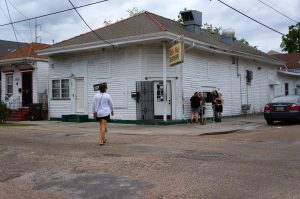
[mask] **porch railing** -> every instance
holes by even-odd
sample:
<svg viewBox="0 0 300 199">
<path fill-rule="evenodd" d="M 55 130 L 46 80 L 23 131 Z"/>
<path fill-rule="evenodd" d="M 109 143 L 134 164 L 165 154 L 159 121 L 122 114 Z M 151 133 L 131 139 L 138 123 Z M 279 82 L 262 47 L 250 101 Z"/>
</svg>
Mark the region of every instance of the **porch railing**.
<svg viewBox="0 0 300 199">
<path fill-rule="evenodd" d="M 20 96 L 10 99 L 9 100 L 7 104 L 8 108 L 11 109 L 17 109 L 21 107 L 21 103 Z"/>
</svg>

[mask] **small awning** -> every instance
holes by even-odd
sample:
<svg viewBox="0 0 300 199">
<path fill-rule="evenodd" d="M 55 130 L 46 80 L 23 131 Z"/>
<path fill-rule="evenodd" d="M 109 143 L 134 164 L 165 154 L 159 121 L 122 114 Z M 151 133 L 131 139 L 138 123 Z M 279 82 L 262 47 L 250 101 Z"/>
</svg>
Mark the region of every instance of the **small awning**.
<svg viewBox="0 0 300 199">
<path fill-rule="evenodd" d="M 270 79 L 268 80 L 269 82 L 270 87 L 271 86 L 276 85 L 280 85 L 281 83 L 280 82 L 275 80 Z"/>
</svg>

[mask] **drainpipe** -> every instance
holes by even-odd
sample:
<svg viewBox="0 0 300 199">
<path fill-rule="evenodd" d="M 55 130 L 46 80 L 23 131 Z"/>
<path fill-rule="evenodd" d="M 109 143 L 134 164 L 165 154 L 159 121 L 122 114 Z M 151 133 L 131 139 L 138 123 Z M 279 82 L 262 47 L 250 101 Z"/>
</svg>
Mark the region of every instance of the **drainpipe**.
<svg viewBox="0 0 300 199">
<path fill-rule="evenodd" d="M 166 48 L 166 44 L 167 43 L 163 42 L 163 87 L 164 107 L 164 111 L 163 120 L 166 121 L 167 121 L 167 108 L 168 104 L 167 97 L 167 59 Z"/>
</svg>

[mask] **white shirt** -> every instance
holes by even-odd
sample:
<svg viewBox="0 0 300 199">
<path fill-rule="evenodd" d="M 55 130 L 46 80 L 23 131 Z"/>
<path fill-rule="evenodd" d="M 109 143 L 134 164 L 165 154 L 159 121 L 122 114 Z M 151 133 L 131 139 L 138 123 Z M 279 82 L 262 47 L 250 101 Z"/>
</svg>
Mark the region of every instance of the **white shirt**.
<svg viewBox="0 0 300 199">
<path fill-rule="evenodd" d="M 104 117 L 109 115 L 113 110 L 113 108 L 112 99 L 110 95 L 106 93 L 96 93 L 93 100 L 93 112 L 96 113 L 97 113 L 97 117 Z"/>
</svg>

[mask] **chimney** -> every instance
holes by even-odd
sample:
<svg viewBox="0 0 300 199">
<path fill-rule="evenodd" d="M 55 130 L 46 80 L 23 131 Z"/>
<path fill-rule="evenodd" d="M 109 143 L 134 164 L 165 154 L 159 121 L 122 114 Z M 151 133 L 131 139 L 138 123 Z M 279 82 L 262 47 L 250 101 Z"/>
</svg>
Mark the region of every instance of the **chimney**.
<svg viewBox="0 0 300 199">
<path fill-rule="evenodd" d="M 183 20 L 183 24 L 185 28 L 186 29 L 194 33 L 199 34 L 201 32 L 202 20 L 202 13 L 198 11 L 194 10 L 188 10 L 184 11 L 181 11 L 180 14 Z"/>
<path fill-rule="evenodd" d="M 223 43 L 225 43 L 231 45 L 232 45 L 235 39 L 235 34 L 234 29 L 228 28 L 227 29 L 223 29 L 222 32 L 222 39 Z"/>
</svg>

